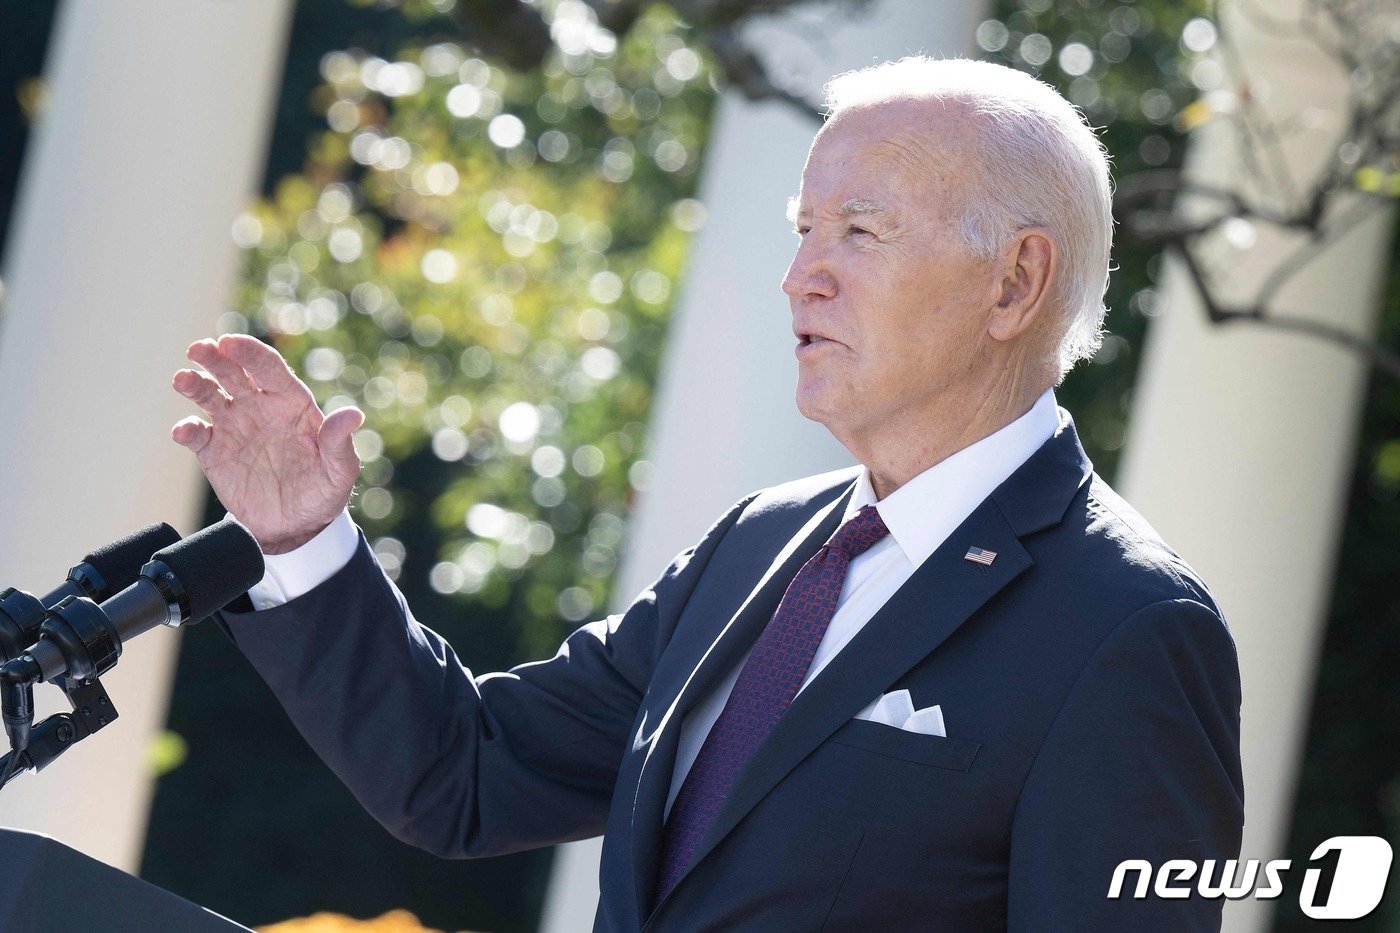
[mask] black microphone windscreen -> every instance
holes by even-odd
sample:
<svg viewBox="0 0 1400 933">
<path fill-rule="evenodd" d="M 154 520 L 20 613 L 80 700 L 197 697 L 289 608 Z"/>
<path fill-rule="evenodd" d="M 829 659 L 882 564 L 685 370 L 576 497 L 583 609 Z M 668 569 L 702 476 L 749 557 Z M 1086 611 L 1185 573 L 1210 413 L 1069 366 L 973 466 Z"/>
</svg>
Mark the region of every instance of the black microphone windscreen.
<svg viewBox="0 0 1400 933">
<path fill-rule="evenodd" d="M 245 528 L 230 516 L 193 534 L 174 545 L 154 554 L 151 559 L 163 562 L 175 575 L 185 590 L 190 606 L 190 622 L 199 621 L 227 605 L 261 580 L 265 572 L 263 554 L 257 542 Z"/>
<path fill-rule="evenodd" d="M 107 592 L 98 596 L 99 600 L 120 591 L 136 581 L 143 566 L 150 560 L 153 553 L 180 541 L 180 534 L 167 523 L 151 524 L 85 556 L 83 562 L 89 564 L 101 577 Z"/>
</svg>

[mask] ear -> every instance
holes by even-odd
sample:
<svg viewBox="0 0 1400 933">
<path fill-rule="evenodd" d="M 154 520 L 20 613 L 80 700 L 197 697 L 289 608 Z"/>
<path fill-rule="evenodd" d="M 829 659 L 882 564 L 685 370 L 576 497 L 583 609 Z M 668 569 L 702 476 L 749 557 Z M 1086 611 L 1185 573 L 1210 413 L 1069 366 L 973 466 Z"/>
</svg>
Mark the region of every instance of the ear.
<svg viewBox="0 0 1400 933">
<path fill-rule="evenodd" d="M 994 305 L 988 323 L 988 334 L 1000 341 L 1011 340 L 1036 324 L 1038 319 L 1041 326 L 1047 326 L 1051 315 L 1047 307 L 1058 265 L 1058 248 L 1050 230 L 1043 227 L 1031 227 L 1018 232 L 1005 252 Z"/>
</svg>

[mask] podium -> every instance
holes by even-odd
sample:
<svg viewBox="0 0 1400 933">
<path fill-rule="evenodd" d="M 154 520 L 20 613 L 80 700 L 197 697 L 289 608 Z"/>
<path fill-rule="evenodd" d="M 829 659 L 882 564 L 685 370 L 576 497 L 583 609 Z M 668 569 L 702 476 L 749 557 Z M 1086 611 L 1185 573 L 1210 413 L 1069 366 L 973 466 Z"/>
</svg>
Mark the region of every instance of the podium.
<svg viewBox="0 0 1400 933">
<path fill-rule="evenodd" d="M 167 933 L 249 933 L 248 928 L 142 880 L 89 857 L 49 837 L 24 831 L 0 829 L 0 929 L 8 933 Z"/>
</svg>

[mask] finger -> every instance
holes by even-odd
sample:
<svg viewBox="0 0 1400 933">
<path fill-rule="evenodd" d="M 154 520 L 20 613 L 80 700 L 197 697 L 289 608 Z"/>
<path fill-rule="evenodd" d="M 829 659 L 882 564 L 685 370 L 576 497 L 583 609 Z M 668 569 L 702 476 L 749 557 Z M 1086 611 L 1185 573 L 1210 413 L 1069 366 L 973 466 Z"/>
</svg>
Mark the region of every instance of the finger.
<svg viewBox="0 0 1400 933">
<path fill-rule="evenodd" d="M 176 391 L 190 399 L 212 417 L 223 410 L 232 400 L 222 389 L 217 381 L 209 375 L 184 368 L 176 373 L 172 380 L 172 385 Z"/>
<path fill-rule="evenodd" d="M 180 421 L 171 429 L 171 436 L 174 441 L 198 454 L 211 440 L 213 431 L 211 426 L 197 417 L 191 416 Z"/>
<path fill-rule="evenodd" d="M 221 337 L 217 344 L 218 350 L 249 373 L 260 389 L 270 393 L 286 393 L 298 390 L 307 391 L 283 358 L 275 349 L 255 338 L 240 334 L 228 334 Z"/>
<path fill-rule="evenodd" d="M 215 341 L 211 339 L 204 339 L 190 345 L 187 351 L 188 358 L 203 367 L 215 376 L 226 393 L 235 398 L 256 390 L 245 370 L 239 365 L 220 352 Z"/>
<path fill-rule="evenodd" d="M 318 438 L 323 454 L 327 459 L 340 463 L 356 461 L 357 457 L 353 444 L 353 434 L 364 424 L 365 414 L 355 406 L 339 409 L 327 416 L 321 426 Z"/>
</svg>

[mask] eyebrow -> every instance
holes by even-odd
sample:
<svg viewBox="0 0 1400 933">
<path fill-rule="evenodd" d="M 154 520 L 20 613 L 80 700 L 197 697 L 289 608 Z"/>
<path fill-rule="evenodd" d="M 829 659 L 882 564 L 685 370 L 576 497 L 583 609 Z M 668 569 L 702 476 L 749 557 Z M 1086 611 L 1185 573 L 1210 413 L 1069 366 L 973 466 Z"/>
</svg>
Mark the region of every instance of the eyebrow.
<svg viewBox="0 0 1400 933">
<path fill-rule="evenodd" d="M 870 200 L 856 197 L 848 199 L 836 210 L 840 216 L 875 215 L 881 215 L 888 212 L 882 205 Z M 809 212 L 801 210 L 799 199 L 791 196 L 787 201 L 786 218 L 789 222 L 795 222 L 801 214 Z"/>
</svg>

